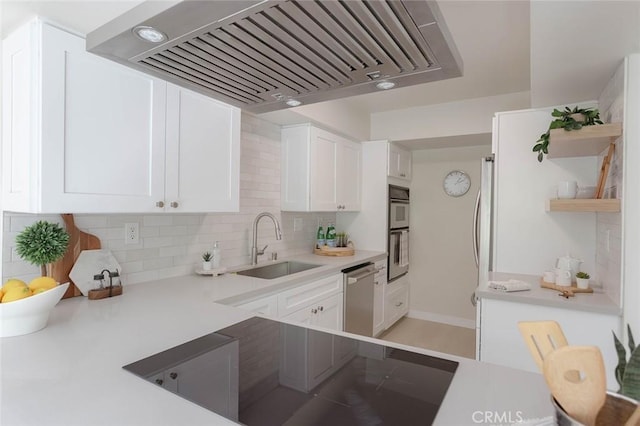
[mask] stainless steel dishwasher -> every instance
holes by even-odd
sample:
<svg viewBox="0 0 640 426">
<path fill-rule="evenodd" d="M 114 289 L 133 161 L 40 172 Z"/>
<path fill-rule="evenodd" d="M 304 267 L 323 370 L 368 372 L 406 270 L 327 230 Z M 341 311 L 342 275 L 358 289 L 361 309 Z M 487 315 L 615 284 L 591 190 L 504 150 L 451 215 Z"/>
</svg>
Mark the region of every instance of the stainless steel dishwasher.
<svg viewBox="0 0 640 426">
<path fill-rule="evenodd" d="M 356 334 L 373 337 L 374 285 L 374 276 L 378 270 L 371 262 L 348 268 L 343 270 L 345 282 L 345 292 L 344 315 L 345 331 Z"/>
</svg>

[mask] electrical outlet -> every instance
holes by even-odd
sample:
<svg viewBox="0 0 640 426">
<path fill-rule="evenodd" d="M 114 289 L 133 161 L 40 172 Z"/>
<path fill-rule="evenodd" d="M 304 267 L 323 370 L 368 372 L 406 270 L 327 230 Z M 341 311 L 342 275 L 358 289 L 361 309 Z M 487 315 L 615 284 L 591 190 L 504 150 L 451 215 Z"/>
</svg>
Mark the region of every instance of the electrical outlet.
<svg viewBox="0 0 640 426">
<path fill-rule="evenodd" d="M 294 220 L 293 224 L 294 226 L 294 232 L 302 230 L 303 224 L 303 219 L 299 217 L 295 217 Z"/>
<path fill-rule="evenodd" d="M 139 244 L 139 223 L 125 223 L 125 244 Z"/>
</svg>

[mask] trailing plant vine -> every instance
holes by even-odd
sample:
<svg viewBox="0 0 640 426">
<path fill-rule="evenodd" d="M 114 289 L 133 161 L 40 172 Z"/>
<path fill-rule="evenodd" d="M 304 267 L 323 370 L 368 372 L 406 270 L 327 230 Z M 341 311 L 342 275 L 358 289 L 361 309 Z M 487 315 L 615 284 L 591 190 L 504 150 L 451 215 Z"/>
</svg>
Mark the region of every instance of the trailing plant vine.
<svg viewBox="0 0 640 426">
<path fill-rule="evenodd" d="M 540 136 L 533 148 L 533 152 L 538 152 L 537 160 L 542 163 L 545 154 L 548 154 L 550 131 L 553 129 L 563 128 L 565 131 L 578 130 L 584 126 L 595 125 L 604 123 L 600 120 L 598 108 L 579 108 L 576 106 L 572 109 L 567 107 L 562 111 L 554 109 L 551 115 L 556 118 L 551 122 L 547 131 Z M 576 120 L 573 114 L 582 114 L 583 120 Z"/>
</svg>

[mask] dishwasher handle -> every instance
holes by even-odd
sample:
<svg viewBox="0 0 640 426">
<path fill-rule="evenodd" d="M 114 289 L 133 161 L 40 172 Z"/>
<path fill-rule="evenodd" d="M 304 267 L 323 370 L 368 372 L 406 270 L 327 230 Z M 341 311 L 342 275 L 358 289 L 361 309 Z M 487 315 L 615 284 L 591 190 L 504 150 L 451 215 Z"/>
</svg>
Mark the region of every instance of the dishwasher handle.
<svg viewBox="0 0 640 426">
<path fill-rule="evenodd" d="M 357 283 L 358 281 L 370 276 L 375 275 L 378 271 L 375 269 L 371 270 L 367 270 L 359 274 L 352 276 L 348 276 L 347 283 L 349 285 Z"/>
</svg>

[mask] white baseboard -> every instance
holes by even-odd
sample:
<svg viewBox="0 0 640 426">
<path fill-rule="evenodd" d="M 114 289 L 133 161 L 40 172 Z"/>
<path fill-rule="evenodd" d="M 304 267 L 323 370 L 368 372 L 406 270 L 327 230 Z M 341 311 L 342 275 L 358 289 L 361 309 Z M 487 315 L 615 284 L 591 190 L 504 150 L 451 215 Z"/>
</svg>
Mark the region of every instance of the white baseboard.
<svg viewBox="0 0 640 426">
<path fill-rule="evenodd" d="M 435 322 L 467 328 L 472 329 L 476 328 L 475 320 L 468 319 L 452 316 L 422 311 L 414 310 L 410 310 L 407 316 L 411 318 Z"/>
</svg>

